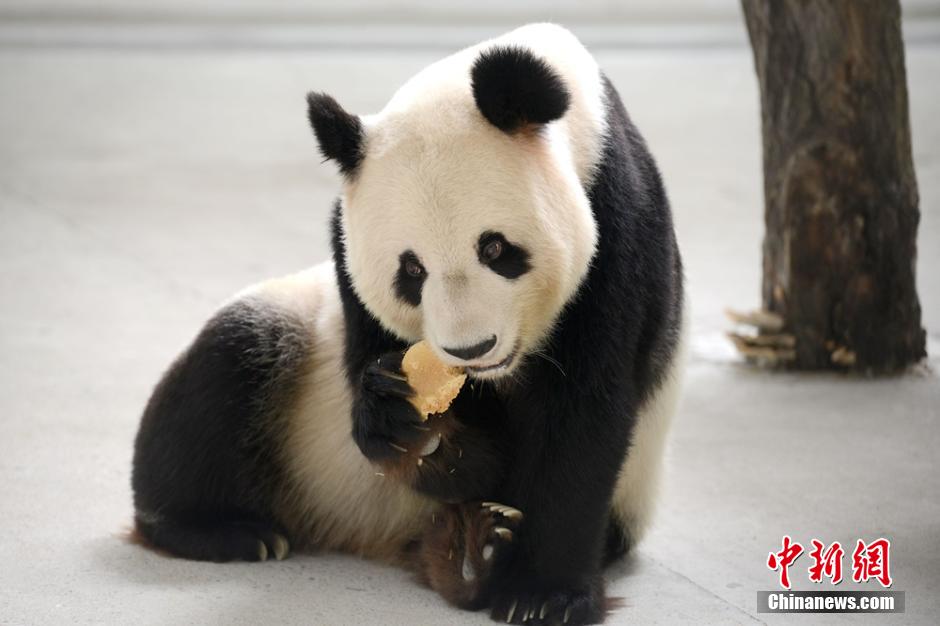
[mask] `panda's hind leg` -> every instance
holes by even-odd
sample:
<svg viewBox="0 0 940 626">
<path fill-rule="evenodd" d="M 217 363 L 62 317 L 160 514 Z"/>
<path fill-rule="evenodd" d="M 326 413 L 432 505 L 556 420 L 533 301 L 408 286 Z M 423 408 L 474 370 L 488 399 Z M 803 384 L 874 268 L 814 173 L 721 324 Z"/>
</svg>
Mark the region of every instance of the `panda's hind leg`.
<svg viewBox="0 0 940 626">
<path fill-rule="evenodd" d="M 514 546 L 515 534 L 523 518 L 522 511 L 493 502 L 473 502 L 447 506 L 435 513 L 421 541 L 418 558 L 419 576 L 453 605 L 470 610 L 477 610 L 488 605 L 503 565 L 509 560 Z"/>
<path fill-rule="evenodd" d="M 188 523 L 173 520 L 143 519 L 139 514 L 136 519 L 136 530 L 142 543 L 159 549 L 163 549 L 176 556 L 195 560 L 221 562 L 236 561 L 264 561 L 270 559 L 283 560 L 290 552 L 290 544 L 284 533 L 277 531 L 271 523 L 245 520 L 239 521 L 235 518 L 213 522 Z"/>
<path fill-rule="evenodd" d="M 309 332 L 296 315 L 260 298 L 245 298 L 226 306 L 207 323 L 190 347 L 173 364 L 156 387 L 145 410 L 135 444 L 132 480 L 134 494 L 136 533 L 143 544 L 185 558 L 214 561 L 281 559 L 289 553 L 289 541 L 278 518 L 275 499 L 286 481 L 278 452 L 289 407 L 309 354 Z"/>
</svg>

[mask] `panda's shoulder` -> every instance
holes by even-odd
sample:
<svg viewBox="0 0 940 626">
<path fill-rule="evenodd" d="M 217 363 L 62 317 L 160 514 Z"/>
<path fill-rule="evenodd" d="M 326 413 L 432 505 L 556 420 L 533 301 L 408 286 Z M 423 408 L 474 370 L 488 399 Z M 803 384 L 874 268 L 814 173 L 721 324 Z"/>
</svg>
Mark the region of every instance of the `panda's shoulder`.
<svg viewBox="0 0 940 626">
<path fill-rule="evenodd" d="M 317 325 L 324 317 L 324 312 L 335 298 L 335 280 L 332 263 L 326 263 L 300 272 L 258 283 L 242 290 L 223 303 L 205 325 L 191 348 L 189 353 L 198 352 L 229 356 L 233 366 L 253 368 L 274 368 L 293 367 L 306 356 L 317 331 Z"/>
<path fill-rule="evenodd" d="M 218 316 L 228 317 L 249 316 L 262 318 L 273 315 L 281 315 L 292 316 L 308 320 L 315 319 L 317 313 L 326 303 L 332 293 L 336 291 L 336 280 L 332 262 L 326 262 L 298 272 L 252 284 L 233 295 L 220 306 Z"/>
</svg>

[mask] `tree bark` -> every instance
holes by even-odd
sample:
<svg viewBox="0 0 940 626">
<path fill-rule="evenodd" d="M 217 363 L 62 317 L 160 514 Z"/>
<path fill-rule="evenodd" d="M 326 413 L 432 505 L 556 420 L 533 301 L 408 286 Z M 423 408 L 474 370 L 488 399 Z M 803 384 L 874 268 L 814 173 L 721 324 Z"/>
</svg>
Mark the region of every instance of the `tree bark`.
<svg viewBox="0 0 940 626">
<path fill-rule="evenodd" d="M 763 308 L 782 316 L 785 331 L 796 339 L 789 365 L 799 369 L 849 369 L 875 373 L 897 372 L 927 355 L 915 282 L 916 234 L 919 220 L 918 195 L 911 150 L 906 77 L 898 0 L 742 0 L 761 92 L 766 235 L 763 244 Z"/>
</svg>

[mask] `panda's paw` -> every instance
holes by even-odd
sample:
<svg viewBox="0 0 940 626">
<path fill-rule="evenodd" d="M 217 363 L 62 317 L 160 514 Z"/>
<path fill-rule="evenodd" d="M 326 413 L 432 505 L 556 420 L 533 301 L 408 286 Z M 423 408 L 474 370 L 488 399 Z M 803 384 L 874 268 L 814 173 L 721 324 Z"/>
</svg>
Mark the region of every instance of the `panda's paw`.
<svg viewBox="0 0 940 626">
<path fill-rule="evenodd" d="M 478 508 L 471 504 L 468 511 L 470 519 L 465 532 L 465 561 L 460 572 L 465 580 L 481 579 L 489 580 L 493 572 L 506 562 L 514 544 L 515 534 L 524 518 L 523 513 L 516 508 L 493 502 L 482 502 Z"/>
<path fill-rule="evenodd" d="M 514 508 L 491 502 L 483 502 L 449 507 L 435 514 L 422 546 L 425 574 L 431 586 L 453 605 L 472 610 L 483 608 L 488 603 L 493 591 L 496 574 L 508 560 L 523 514 Z"/>
<path fill-rule="evenodd" d="M 616 607 L 610 606 L 604 594 L 603 585 L 598 582 L 581 588 L 547 590 L 527 589 L 507 589 L 497 591 L 492 604 L 491 613 L 492 619 L 501 623 L 546 626 L 573 626 L 589 624 L 599 624 L 603 622 L 609 610 Z"/>
<path fill-rule="evenodd" d="M 363 373 L 362 383 L 364 389 L 380 397 L 407 399 L 413 396 L 415 392 L 408 382 L 406 376 L 401 368 L 404 352 L 390 352 L 380 356 L 366 367 Z"/>
<path fill-rule="evenodd" d="M 221 527 L 212 540 L 206 543 L 215 550 L 210 560 L 221 561 L 238 560 L 253 561 L 282 560 L 290 554 L 290 545 L 288 540 L 284 535 L 265 523 L 253 522 L 245 522 L 234 522 L 226 526 Z"/>
<path fill-rule="evenodd" d="M 135 537 L 145 545 L 178 556 L 194 560 L 220 562 L 241 561 L 255 562 L 271 560 L 282 560 L 289 555 L 291 547 L 285 533 L 270 523 L 252 520 L 224 520 L 216 523 L 195 525 L 170 518 L 138 512 L 135 521 Z"/>
<path fill-rule="evenodd" d="M 414 393 L 401 370 L 402 352 L 384 354 L 365 368 L 359 393 L 354 403 L 354 438 L 366 457 L 375 461 L 394 460 L 411 451 L 427 438 L 429 429 L 408 399 Z"/>
</svg>

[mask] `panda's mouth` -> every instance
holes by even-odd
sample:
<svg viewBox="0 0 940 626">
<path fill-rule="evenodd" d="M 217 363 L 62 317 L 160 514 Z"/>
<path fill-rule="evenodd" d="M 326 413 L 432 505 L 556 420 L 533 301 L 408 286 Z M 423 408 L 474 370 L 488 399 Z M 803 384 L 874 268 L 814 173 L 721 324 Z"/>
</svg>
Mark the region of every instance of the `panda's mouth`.
<svg viewBox="0 0 940 626">
<path fill-rule="evenodd" d="M 465 369 L 472 374 L 479 374 L 492 373 L 502 369 L 506 369 L 513 363 L 518 353 L 519 345 L 518 341 L 507 357 L 497 363 L 489 365 L 477 366 L 466 366 Z"/>
</svg>

